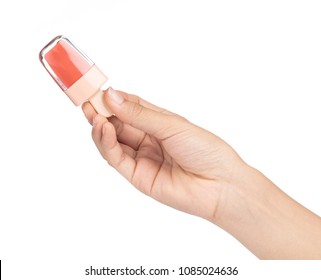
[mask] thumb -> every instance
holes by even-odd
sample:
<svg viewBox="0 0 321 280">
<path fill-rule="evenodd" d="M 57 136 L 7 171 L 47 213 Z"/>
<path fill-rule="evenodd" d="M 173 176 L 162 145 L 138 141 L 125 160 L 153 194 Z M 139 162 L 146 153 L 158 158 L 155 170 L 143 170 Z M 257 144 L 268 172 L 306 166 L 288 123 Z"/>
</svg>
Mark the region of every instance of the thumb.
<svg viewBox="0 0 321 280">
<path fill-rule="evenodd" d="M 151 104 L 144 100 L 134 95 L 129 94 L 109 88 L 105 95 L 105 100 L 112 111 L 119 120 L 158 138 L 159 139 L 165 139 L 181 131 L 183 123 L 187 124 L 187 121 L 181 117 L 163 109 Z"/>
</svg>

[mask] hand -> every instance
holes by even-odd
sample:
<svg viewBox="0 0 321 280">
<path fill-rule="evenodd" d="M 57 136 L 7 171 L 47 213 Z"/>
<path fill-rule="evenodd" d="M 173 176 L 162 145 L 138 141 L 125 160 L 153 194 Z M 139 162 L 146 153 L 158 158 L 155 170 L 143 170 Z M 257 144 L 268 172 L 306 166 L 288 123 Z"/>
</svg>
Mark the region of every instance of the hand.
<svg viewBox="0 0 321 280">
<path fill-rule="evenodd" d="M 89 122 L 93 124 L 92 137 L 103 158 L 138 189 L 144 193 L 165 204 L 185 212 L 213 221 L 219 212 L 219 201 L 226 187 L 231 184 L 241 171 L 244 163 L 231 147 L 215 135 L 191 123 L 182 117 L 151 104 L 136 96 L 109 89 L 105 96 L 105 101 L 116 116 L 107 119 L 97 114 L 89 103 L 83 104 L 83 110 Z"/>
<path fill-rule="evenodd" d="M 144 193 L 165 204 L 185 212 L 202 217 L 216 224 L 234 236 L 259 258 L 270 259 L 321 259 L 321 219 L 288 196 L 262 174 L 242 161 L 233 149 L 220 138 L 177 115 L 149 103 L 136 96 L 110 89 L 105 93 L 105 101 L 115 115 L 107 119 L 97 114 L 89 103 L 83 104 L 83 110 L 88 120 L 93 125 L 92 137 L 103 158 L 138 189 Z"/>
</svg>

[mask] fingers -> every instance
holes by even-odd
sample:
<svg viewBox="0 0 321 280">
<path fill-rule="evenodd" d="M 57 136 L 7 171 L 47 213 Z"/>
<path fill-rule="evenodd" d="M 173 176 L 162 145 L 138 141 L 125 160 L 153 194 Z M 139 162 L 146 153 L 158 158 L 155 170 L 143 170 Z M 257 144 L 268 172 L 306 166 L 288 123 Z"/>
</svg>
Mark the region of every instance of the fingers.
<svg viewBox="0 0 321 280">
<path fill-rule="evenodd" d="M 90 124 L 93 125 L 93 120 L 94 118 L 97 114 L 93 107 L 92 106 L 89 102 L 85 102 L 82 106 L 82 109 L 85 115 L 85 116 Z"/>
<path fill-rule="evenodd" d="M 127 179 L 132 182 L 137 164 L 137 151 L 148 134 L 160 140 L 167 139 L 172 136 L 180 133 L 187 129 L 191 124 L 184 119 L 172 113 L 147 102 L 136 96 L 117 91 L 110 88 L 105 95 L 107 104 L 115 116 L 108 119 L 96 113 L 93 107 L 88 103 L 83 104 L 82 108 L 87 119 L 93 126 L 92 133 L 92 137 L 97 147 L 104 159 Z M 156 164 L 156 171 L 160 167 Z M 159 151 L 153 154 L 160 155 Z M 155 163 L 160 162 L 156 159 Z M 146 158 L 150 158 L 150 154 Z"/>
<path fill-rule="evenodd" d="M 161 140 L 169 137 L 181 131 L 183 122 L 187 123 L 185 119 L 160 108 L 145 101 L 135 96 L 118 91 L 109 88 L 106 95 L 106 102 L 118 119 L 127 124 L 128 124 Z"/>
<path fill-rule="evenodd" d="M 102 154 L 103 154 L 103 148 L 101 144 L 101 142 L 103 134 L 103 127 L 107 122 L 108 124 L 108 120 L 102 116 L 98 114 L 97 113 L 93 120 L 92 137 L 94 142 Z"/>
<path fill-rule="evenodd" d="M 121 145 L 117 140 L 116 132 L 114 126 L 107 119 L 97 113 L 93 120 L 92 137 L 97 147 L 104 159 L 112 166 L 121 174 L 130 181 L 133 175 L 136 165 L 136 161 L 134 160 L 135 152 L 134 150 L 127 146 Z"/>
<path fill-rule="evenodd" d="M 125 124 L 116 117 L 114 116 L 113 116 L 108 119 L 114 126 L 116 131 L 117 137 L 119 142 L 129 146 L 130 147 L 136 151 L 145 137 L 146 133 L 131 126 L 127 124 Z M 83 104 L 82 108 L 85 115 L 88 121 L 91 125 L 93 125 L 93 121 L 97 114 L 96 112 L 89 102 L 87 102 Z"/>
<path fill-rule="evenodd" d="M 113 122 L 116 124 L 115 126 L 104 117 L 96 113 L 96 112 L 89 102 L 85 102 L 82 107 L 84 113 L 89 123 L 93 125 L 92 132 L 92 137 L 94 142 L 103 158 L 112 166 L 122 175 L 128 180 L 131 180 L 135 169 L 136 163 L 134 159 L 136 155 L 136 151 L 129 146 L 119 143 L 117 139 L 116 131 L 115 127 L 120 127 L 121 123 L 114 118 Z M 130 137 L 130 128 L 124 129 L 124 130 L 119 128 L 120 138 L 124 140 L 127 137 L 133 142 L 134 137 Z M 137 140 L 140 137 L 139 132 L 135 131 L 136 135 Z M 134 128 L 131 129 L 135 130 Z"/>
<path fill-rule="evenodd" d="M 137 150 L 141 144 L 146 135 L 146 133 L 140 130 L 135 128 L 128 124 L 124 123 L 121 121 L 116 117 L 112 117 L 108 119 L 114 126 L 116 131 L 117 137 L 119 142 L 127 145 L 131 147 L 132 149 Z"/>
</svg>

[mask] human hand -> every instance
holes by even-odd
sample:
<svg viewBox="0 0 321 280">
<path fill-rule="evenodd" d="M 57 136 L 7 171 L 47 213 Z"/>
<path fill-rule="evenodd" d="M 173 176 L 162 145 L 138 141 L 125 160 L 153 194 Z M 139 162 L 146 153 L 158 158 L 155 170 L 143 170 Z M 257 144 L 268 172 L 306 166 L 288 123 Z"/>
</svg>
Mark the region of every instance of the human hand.
<svg viewBox="0 0 321 280">
<path fill-rule="evenodd" d="M 191 123 L 182 117 L 144 101 L 136 96 L 117 91 L 110 88 L 105 95 L 105 100 L 109 107 L 115 115 L 107 119 L 97 114 L 89 103 L 83 104 L 83 110 L 89 122 L 93 125 L 92 136 L 95 143 L 103 158 L 139 190 L 157 200 L 167 205 L 188 213 L 199 216 L 213 222 L 219 213 L 219 205 L 225 193 L 224 189 L 230 187 L 237 180 L 245 164 L 230 146 L 213 134 Z"/>
<path fill-rule="evenodd" d="M 261 173 L 245 163 L 228 144 L 218 137 L 175 114 L 151 104 L 135 96 L 109 88 L 105 95 L 105 101 L 115 115 L 107 119 L 97 114 L 89 103 L 83 104 L 83 110 L 89 122 L 93 125 L 92 134 L 93 139 L 102 156 L 140 191 L 167 205 L 188 213 L 202 217 L 216 224 L 234 236 L 259 258 L 270 259 L 321 259 L 321 219 L 285 194 Z"/>
</svg>

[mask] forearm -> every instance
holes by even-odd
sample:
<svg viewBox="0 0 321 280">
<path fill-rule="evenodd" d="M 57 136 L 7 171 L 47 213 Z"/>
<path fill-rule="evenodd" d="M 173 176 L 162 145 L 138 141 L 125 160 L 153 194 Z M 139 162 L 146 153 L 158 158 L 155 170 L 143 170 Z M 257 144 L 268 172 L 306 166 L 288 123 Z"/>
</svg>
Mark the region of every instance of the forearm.
<svg viewBox="0 0 321 280">
<path fill-rule="evenodd" d="M 230 186 L 226 192 L 222 196 L 223 204 L 215 220 L 216 224 L 231 234 L 258 257 L 261 259 L 321 259 L 321 218 L 316 215 L 304 207 L 284 193 L 262 174 L 253 168 L 246 166 L 243 171 L 242 178 Z"/>
</svg>

